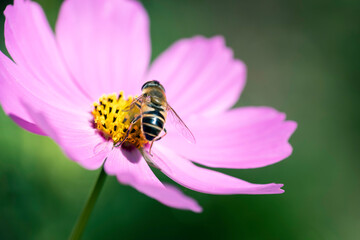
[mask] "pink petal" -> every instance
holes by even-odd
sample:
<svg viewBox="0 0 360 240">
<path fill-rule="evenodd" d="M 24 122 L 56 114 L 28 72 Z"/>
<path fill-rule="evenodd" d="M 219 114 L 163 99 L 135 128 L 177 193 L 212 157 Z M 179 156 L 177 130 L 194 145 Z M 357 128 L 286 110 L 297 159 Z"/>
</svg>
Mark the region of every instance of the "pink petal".
<svg viewBox="0 0 360 240">
<path fill-rule="evenodd" d="M 4 13 L 6 17 L 5 26 L 5 40 L 7 49 L 14 60 L 20 68 L 28 72 L 32 77 L 32 82 L 27 86 L 36 85 L 40 85 L 45 88 L 54 90 L 67 98 L 77 102 L 77 105 L 85 106 L 90 101 L 75 84 L 64 63 L 53 34 L 44 14 L 40 6 L 36 3 L 29 1 L 19 0 L 15 0 L 14 5 L 8 5 Z M 29 81 L 26 78 L 22 81 Z"/>
<path fill-rule="evenodd" d="M 52 107 L 52 111 L 46 104 L 42 105 L 43 112 L 31 106 L 24 104 L 36 124 L 50 137 L 58 144 L 69 158 L 77 162 L 85 168 L 90 169 L 96 169 L 101 166 L 111 148 L 111 144 L 105 144 L 107 143 L 96 131 L 92 126 L 91 117 L 91 113 L 67 111 Z"/>
<path fill-rule="evenodd" d="M 119 181 L 124 184 L 133 186 L 134 188 L 150 197 L 155 199 L 164 204 L 171 207 L 190 210 L 196 212 L 201 212 L 202 210 L 195 200 L 186 196 L 180 191 L 174 187 L 162 184 L 153 173 L 150 168 L 137 149 L 131 151 L 121 150 L 118 148 L 114 148 L 108 156 L 104 166 L 106 172 L 112 175 L 116 175 Z"/>
<path fill-rule="evenodd" d="M 104 141 L 91 126 L 91 101 L 85 97 L 73 83 L 60 58 L 55 41 L 44 15 L 39 6 L 33 2 L 19 0 L 15 2 L 14 6 L 8 6 L 5 12 L 6 18 L 5 31 L 7 47 L 17 65 L 1 53 L 0 58 L 0 76 L 1 90 L 0 102 L 5 111 L 17 123 L 24 128 L 35 133 L 47 135 L 51 137 L 61 146 L 68 156 L 87 168 L 94 169 L 100 167 L 106 155 L 106 150 L 94 154 L 94 150 L 98 144 Z"/>
<path fill-rule="evenodd" d="M 167 125 L 168 131 L 168 135 L 161 140 L 161 144 L 167 146 L 183 156 L 196 162 L 210 167 L 225 168 L 254 168 L 266 166 L 282 160 L 288 157 L 292 152 L 292 148 L 288 141 L 293 132 L 295 131 L 297 124 L 292 121 L 285 121 L 285 114 L 279 112 L 271 108 L 263 107 L 244 107 L 225 112 L 218 116 L 209 118 L 203 117 L 194 118 L 187 122 L 196 139 L 196 144 L 190 144 L 180 137 L 178 133 L 173 128 L 171 124 Z"/>
<path fill-rule="evenodd" d="M 56 141 L 66 153 L 69 157 L 88 169 L 95 169 L 101 166 L 106 156 L 108 148 L 98 152 L 94 151 L 98 145 L 105 140 L 97 134 L 95 130 L 92 126 L 92 117 L 89 111 L 75 107 L 70 108 L 66 103 L 59 101 L 50 98 L 51 91 L 47 92 L 42 87 L 38 88 L 34 87 L 35 92 L 30 91 L 16 79 L 23 79 L 26 74 L 21 71 L 17 71 L 16 65 L 12 63 L 0 53 L 0 63 L 9 63 L 5 68 L 0 64 L 0 83 L 4 88 L 4 93 L 14 93 L 12 94 L 0 94 L 0 100 L 5 112 L 11 116 L 16 122 L 27 130 L 31 130 L 35 133 L 39 132 L 50 137 Z M 3 73 L 8 74 L 3 77 Z M 33 127 L 37 127 L 34 129 L 29 129 Z"/>
<path fill-rule="evenodd" d="M 180 184 L 195 191 L 212 194 L 271 194 L 284 193 L 281 188 L 284 184 L 253 184 L 218 172 L 196 166 L 188 160 L 181 157 L 165 147 L 159 146 L 159 144 L 153 147 L 153 151 L 154 155 L 153 160 L 156 165 L 168 176 L 175 181 Z"/>
<path fill-rule="evenodd" d="M 37 127 L 35 127 L 31 118 L 21 104 L 17 94 L 20 91 L 17 91 L 17 85 L 12 83 L 14 78 L 9 69 L 11 67 L 15 68 L 15 64 L 14 64 L 5 56 L 0 52 L 0 102 L 3 109 L 6 114 L 12 116 L 15 122 L 26 129 L 32 132 L 39 132 Z"/>
<path fill-rule="evenodd" d="M 97 152 L 99 144 L 103 143 L 104 139 L 100 136 L 92 126 L 92 117 L 89 111 L 80 111 L 76 109 L 69 109 L 65 106 L 58 103 L 57 105 L 53 105 L 39 98 L 24 88 L 15 81 L 14 80 L 12 86 L 16 87 L 14 91 L 22 97 L 15 98 L 21 108 L 27 112 L 29 117 L 35 126 L 44 134 L 52 138 L 64 151 L 69 158 L 77 162 L 84 167 L 88 169 L 94 169 L 99 168 L 102 164 L 110 147 L 105 145 L 103 149 L 100 148 Z M 6 106 L 3 102 L 1 98 L 2 105 Z M 25 122 L 22 127 L 26 128 Z M 7 103 L 8 99 L 4 102 Z"/>
<path fill-rule="evenodd" d="M 236 103 L 245 84 L 246 72 L 246 66 L 240 61 L 234 59 L 231 49 L 227 48 L 222 37 L 216 37 L 209 39 L 202 37 L 195 37 L 190 39 L 180 40 L 173 45 L 155 60 L 151 67 L 146 79 L 155 79 L 160 81 L 164 86 L 166 90 L 169 104 L 184 118 L 192 113 L 203 114 L 213 114 L 221 112 L 230 108 Z"/>
<path fill-rule="evenodd" d="M 29 105 L 35 106 L 40 109 L 44 103 L 64 109 L 70 108 L 80 111 L 85 111 L 78 106 L 78 105 L 63 96 L 62 96 L 52 88 L 48 88 L 44 85 L 38 84 L 36 79 L 25 70 L 21 68 L 0 52 L 0 102 L 6 114 L 7 114 L 18 124 L 25 129 L 37 134 L 45 135 L 36 125 L 21 102 L 25 102 Z"/>
<path fill-rule="evenodd" d="M 56 28 L 56 36 L 69 67 L 81 86 L 95 99 L 99 98 L 102 94 L 117 92 L 124 90 L 126 94 L 139 92 L 141 87 L 140 82 L 149 63 L 151 49 L 150 45 L 149 22 L 147 14 L 141 5 L 136 1 L 98 0 L 68 0 L 63 3 L 61 8 Z"/>
<path fill-rule="evenodd" d="M 46 134 L 34 123 L 26 121 L 23 119 L 18 117 L 18 116 L 10 114 L 9 117 L 18 125 L 24 129 L 30 132 L 35 134 L 42 135 L 46 136 Z"/>
</svg>

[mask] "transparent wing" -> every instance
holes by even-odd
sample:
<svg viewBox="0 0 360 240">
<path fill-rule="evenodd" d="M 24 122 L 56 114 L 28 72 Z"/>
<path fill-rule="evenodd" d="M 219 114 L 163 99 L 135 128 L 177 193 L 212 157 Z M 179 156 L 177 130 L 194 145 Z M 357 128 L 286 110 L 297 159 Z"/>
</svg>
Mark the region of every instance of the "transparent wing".
<svg viewBox="0 0 360 240">
<path fill-rule="evenodd" d="M 141 108 L 141 104 L 146 100 L 146 97 L 144 95 L 140 95 L 140 96 L 134 99 L 130 105 L 126 108 L 121 111 L 125 112 L 129 112 L 132 111 L 134 107 L 136 107 Z"/>
<path fill-rule="evenodd" d="M 195 138 L 191 131 L 190 130 L 182 120 L 179 116 L 169 104 L 167 104 L 167 113 L 169 114 L 170 118 L 169 118 L 172 123 L 175 127 L 181 134 L 184 137 L 191 143 L 195 144 L 196 142 Z"/>
</svg>

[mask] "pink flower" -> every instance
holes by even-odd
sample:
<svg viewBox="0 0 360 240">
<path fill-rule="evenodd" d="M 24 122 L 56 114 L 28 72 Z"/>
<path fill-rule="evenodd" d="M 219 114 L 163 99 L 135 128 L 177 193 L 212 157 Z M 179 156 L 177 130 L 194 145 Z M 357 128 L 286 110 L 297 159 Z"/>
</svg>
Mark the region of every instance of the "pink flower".
<svg viewBox="0 0 360 240">
<path fill-rule="evenodd" d="M 106 145 L 99 151 L 94 150 L 106 142 L 112 142 L 102 137 L 94 127 L 92 114 L 93 104 L 104 94 L 124 91 L 125 95 L 140 95 L 143 82 L 157 78 L 164 86 L 168 101 L 192 131 L 196 138 L 197 144 L 189 144 L 174 128 L 171 124 L 167 124 L 168 135 L 153 145 L 153 162 L 162 172 L 181 185 L 196 191 L 213 194 L 273 194 L 282 193 L 282 184 L 254 184 L 211 170 L 196 166 L 193 162 L 216 168 L 257 168 L 275 163 L 289 156 L 293 150 L 287 141 L 296 128 L 296 122 L 284 120 L 286 115 L 268 107 L 247 107 L 230 109 L 236 102 L 245 84 L 246 68 L 242 62 L 233 58 L 232 51 L 226 47 L 222 37 L 206 38 L 199 36 L 178 41 L 150 64 L 150 50 L 149 19 L 141 4 L 135 1 L 117 0 L 67 0 L 62 4 L 54 35 L 40 6 L 32 1 L 15 0 L 15 5 L 6 7 L 5 37 L 6 45 L 13 61 L 0 52 L 0 101 L 5 112 L 21 127 L 31 132 L 52 138 L 62 149 L 68 157 L 87 169 L 97 169 L 103 165 L 107 174 L 116 175 L 121 184 L 127 184 L 168 206 L 200 212 L 201 208 L 194 200 L 184 195 L 174 187 L 160 182 L 135 147 L 132 151 L 121 148 L 113 148 L 111 143 Z"/>
</svg>

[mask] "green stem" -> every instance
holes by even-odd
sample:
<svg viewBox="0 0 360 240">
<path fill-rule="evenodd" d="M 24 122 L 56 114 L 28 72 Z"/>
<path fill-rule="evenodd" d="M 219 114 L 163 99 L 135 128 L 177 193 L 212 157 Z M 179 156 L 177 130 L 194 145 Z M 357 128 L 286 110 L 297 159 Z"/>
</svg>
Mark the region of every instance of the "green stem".
<svg viewBox="0 0 360 240">
<path fill-rule="evenodd" d="M 69 240 L 76 240 L 80 239 L 82 235 L 89 218 L 97 199 L 104 184 L 106 178 L 106 174 L 103 168 L 103 166 L 96 182 L 88 199 L 85 206 L 84 207 L 81 214 L 78 219 L 76 225 L 75 225 L 69 238 Z"/>
</svg>

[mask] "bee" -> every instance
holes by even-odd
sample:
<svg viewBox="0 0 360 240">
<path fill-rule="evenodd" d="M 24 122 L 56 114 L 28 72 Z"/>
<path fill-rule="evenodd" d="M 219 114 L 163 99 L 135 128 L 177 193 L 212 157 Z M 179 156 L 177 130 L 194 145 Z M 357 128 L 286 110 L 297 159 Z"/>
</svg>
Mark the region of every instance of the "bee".
<svg viewBox="0 0 360 240">
<path fill-rule="evenodd" d="M 134 108 L 138 108 L 140 113 L 140 114 L 134 117 L 129 127 L 126 135 L 123 141 L 116 145 L 119 146 L 126 140 L 133 125 L 140 121 L 141 121 L 141 132 L 143 136 L 150 144 L 149 154 L 152 156 L 151 151 L 154 142 L 159 140 L 163 138 L 167 133 L 165 126 L 166 120 L 169 113 L 175 125 L 176 129 L 191 143 L 195 143 L 195 139 L 193 135 L 189 129 L 170 105 L 168 104 L 166 96 L 164 87 L 156 80 L 151 81 L 147 81 L 141 88 L 142 94 L 131 103 L 127 111 L 130 111 Z M 160 134 L 163 130 L 164 134 L 160 136 Z"/>
</svg>

